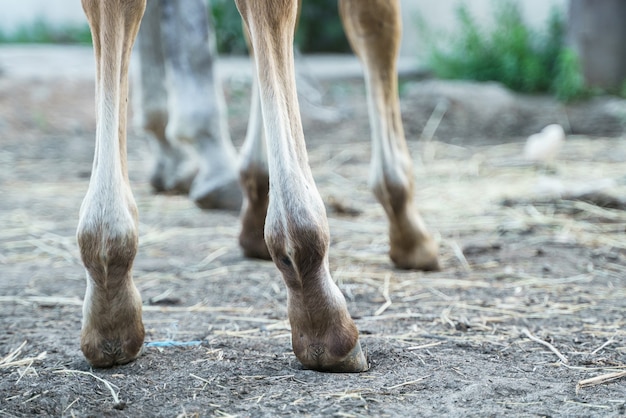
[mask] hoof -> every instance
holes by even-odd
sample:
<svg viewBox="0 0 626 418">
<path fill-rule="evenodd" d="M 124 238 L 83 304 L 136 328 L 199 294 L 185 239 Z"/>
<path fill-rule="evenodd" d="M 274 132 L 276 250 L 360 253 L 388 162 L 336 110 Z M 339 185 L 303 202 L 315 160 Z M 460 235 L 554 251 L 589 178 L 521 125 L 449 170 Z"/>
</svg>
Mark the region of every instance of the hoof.
<svg viewBox="0 0 626 418">
<path fill-rule="evenodd" d="M 408 248 L 401 247 L 392 243 L 389 255 L 392 262 L 397 268 L 407 270 L 436 271 L 440 270 L 439 258 L 438 254 L 439 250 L 439 246 L 433 238 L 428 236 L 425 240 Z"/>
<path fill-rule="evenodd" d="M 240 172 L 240 182 L 246 196 L 241 213 L 241 222 L 242 228 L 239 237 L 239 243 L 243 251 L 244 256 L 250 258 L 255 258 L 267 260 L 271 259 L 264 237 L 264 230 L 269 200 L 269 178 L 266 170 L 255 168 L 248 168 L 248 171 Z"/>
<path fill-rule="evenodd" d="M 93 367 L 100 368 L 105 368 L 128 363 L 136 359 L 141 354 L 145 333 L 142 325 L 134 331 L 136 331 L 135 335 L 128 335 L 123 338 L 108 338 L 91 331 L 83 331 L 81 338 L 81 349 L 86 359 Z"/>
<path fill-rule="evenodd" d="M 164 153 L 158 156 L 157 161 L 152 171 L 150 178 L 150 183 L 155 193 L 159 193 L 188 194 L 194 179 L 198 172 L 197 164 L 191 158 L 185 157 L 184 152 L 180 151 L 169 154 Z"/>
<path fill-rule="evenodd" d="M 158 194 L 163 193 L 169 193 L 183 195 L 188 194 L 195 174 L 190 174 L 190 176 L 186 178 L 181 178 L 168 181 L 162 177 L 162 173 L 155 172 L 150 179 L 150 184 L 154 192 Z"/>
<path fill-rule="evenodd" d="M 314 315 L 314 320 L 298 314 L 313 315 L 312 311 L 301 312 L 302 304 L 295 308 L 292 304 L 289 309 L 290 322 L 292 327 L 292 344 L 294 353 L 304 368 L 324 372 L 356 373 L 369 370 L 369 362 L 366 354 L 361 347 L 357 328 L 344 306 L 334 306 L 340 309 L 336 312 L 332 312 L 332 305 Z M 303 323 L 306 327 L 298 327 L 295 323 Z M 319 324 L 325 324 L 328 326 L 320 328 Z"/>
<path fill-rule="evenodd" d="M 419 258 L 407 256 L 400 256 L 390 253 L 390 258 L 396 268 L 404 270 L 433 271 L 440 271 L 441 268 L 438 257 L 436 255 L 431 257 L 419 257 Z"/>
<path fill-rule="evenodd" d="M 249 258 L 253 258 L 265 260 L 271 260 L 271 256 L 269 252 L 266 244 L 263 238 L 263 234 L 246 234 L 242 231 L 239 237 L 239 243 L 242 249 L 244 257 Z"/>
<path fill-rule="evenodd" d="M 347 355 L 340 359 L 330 362 L 324 360 L 328 360 L 319 349 L 312 348 L 310 351 L 316 351 L 318 355 L 316 357 L 317 361 L 310 361 L 310 359 L 300 359 L 300 360 L 305 368 L 322 372 L 345 373 L 356 373 L 368 371 L 370 367 L 370 365 L 368 357 L 362 349 L 360 343 L 357 339 L 356 345 Z"/>
<path fill-rule="evenodd" d="M 244 256 L 248 258 L 256 258 L 266 260 L 271 260 L 271 256 L 264 238 L 264 230 L 265 216 L 267 209 L 266 205 L 260 209 L 254 210 L 250 204 L 246 201 L 242 210 L 241 221 L 242 228 L 239 237 L 239 243 L 242 249 Z"/>
<path fill-rule="evenodd" d="M 188 196 L 195 202 L 197 206 L 203 209 L 221 209 L 237 211 L 241 208 L 242 200 L 242 194 L 237 179 L 231 181 L 220 183 L 213 181 L 203 181 L 200 177 L 196 177 L 192 185 Z"/>
<path fill-rule="evenodd" d="M 129 276 L 124 276 L 122 280 L 131 280 L 124 286 L 115 288 L 114 284 L 119 282 L 121 278 L 110 275 L 105 278 L 100 276 L 95 280 L 88 278 L 95 283 L 88 285 L 83 307 L 83 322 L 81 332 L 81 349 L 88 362 L 93 366 L 99 368 L 104 368 L 128 363 L 140 355 L 145 337 L 145 331 L 142 319 L 142 304 L 140 294 Z M 102 282 L 109 284 L 109 289 L 103 289 Z M 113 272 L 115 268 L 109 267 Z"/>
</svg>

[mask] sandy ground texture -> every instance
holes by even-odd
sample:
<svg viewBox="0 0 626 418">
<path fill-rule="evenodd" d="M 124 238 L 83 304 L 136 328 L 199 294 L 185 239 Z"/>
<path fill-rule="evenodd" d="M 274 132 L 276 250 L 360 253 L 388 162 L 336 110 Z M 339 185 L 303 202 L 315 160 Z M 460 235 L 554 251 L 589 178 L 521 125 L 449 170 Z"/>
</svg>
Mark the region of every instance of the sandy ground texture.
<svg viewBox="0 0 626 418">
<path fill-rule="evenodd" d="M 303 370 L 291 352 L 284 285 L 272 263 L 244 259 L 237 245 L 238 213 L 201 210 L 183 196 L 153 195 L 148 182 L 152 162 L 148 137 L 135 130 L 129 136 L 130 175 L 140 212 L 140 249 L 133 274 L 143 297 L 148 345 L 139 359 L 127 365 L 104 370 L 89 368 L 78 347 L 85 279 L 74 237 L 79 206 L 87 187 L 94 147 L 93 82 L 88 63 L 74 75 L 54 69 L 53 62 L 71 62 L 72 50 L 41 50 L 56 57 L 45 71 L 46 57 L 27 50 L 41 66 L 33 75 L 6 57 L 17 52 L 0 49 L 0 141 L 0 416 L 293 416 L 610 416 L 626 416 L 626 146 L 623 139 L 624 101 L 608 97 L 564 107 L 546 98 L 515 96 L 495 86 L 404 79 L 401 86 L 405 126 L 415 165 L 416 191 L 424 218 L 440 238 L 443 271 L 428 273 L 395 270 L 388 260 L 385 215 L 367 188 L 370 149 L 367 113 L 362 83 L 352 73 L 340 78 L 317 77 L 313 65 L 304 65 L 304 121 L 313 172 L 328 210 L 331 233 L 330 268 L 345 297 L 372 361 L 371 371 L 359 374 L 326 374 Z M 557 159 L 548 167 L 531 165 L 521 157 L 525 136 L 554 121 L 563 124 L 571 133 Z M 250 82 L 244 75 L 224 78 L 230 113 L 231 134 L 238 148 L 245 132 Z M 177 343 L 159 348 L 163 340 Z"/>
</svg>

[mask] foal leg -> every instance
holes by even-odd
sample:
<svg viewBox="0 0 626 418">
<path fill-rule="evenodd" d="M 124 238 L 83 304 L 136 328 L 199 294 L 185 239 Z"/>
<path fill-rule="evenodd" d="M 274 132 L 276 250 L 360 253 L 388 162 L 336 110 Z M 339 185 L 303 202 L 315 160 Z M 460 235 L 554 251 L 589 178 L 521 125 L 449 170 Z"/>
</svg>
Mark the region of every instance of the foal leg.
<svg viewBox="0 0 626 418">
<path fill-rule="evenodd" d="M 372 157 L 369 183 L 373 192 L 383 207 L 389 219 L 390 257 L 397 267 L 408 269 L 435 270 L 439 269 L 438 258 L 438 245 L 428 231 L 415 206 L 412 162 L 405 140 L 400 111 L 396 63 L 401 35 L 401 24 L 399 0 L 340 0 L 340 12 L 346 33 L 353 49 L 364 65 L 365 78 L 372 136 Z"/>
<path fill-rule="evenodd" d="M 215 47 L 215 37 L 208 20 L 208 14 L 205 0 L 167 0 L 162 3 L 163 18 L 162 27 L 169 97 L 169 122 L 165 133 L 171 142 L 183 142 L 195 144 L 199 154 L 199 171 L 191 186 L 190 197 L 202 208 L 240 209 L 242 197 L 239 186 L 236 151 L 231 141 L 226 120 L 226 108 L 222 90 L 213 68 L 213 61 L 216 54 Z"/>
<path fill-rule="evenodd" d="M 161 24 L 162 13 L 160 0 L 151 0 L 147 4 L 137 39 L 135 49 L 138 55 L 138 68 L 139 82 L 135 84 L 136 88 L 134 112 L 139 123 L 156 140 L 152 141 L 155 149 L 156 161 L 150 180 L 151 185 L 156 192 L 172 192 L 184 194 L 188 194 L 193 180 L 197 174 L 198 168 L 196 153 L 191 144 L 177 142 L 175 138 L 166 138 L 166 128 L 168 121 L 168 98 L 165 82 L 166 77 L 165 60 L 162 41 Z"/>
<path fill-rule="evenodd" d="M 126 127 L 129 57 L 145 6 L 145 0 L 81 0 L 91 28 L 96 61 L 96 140 L 94 161 L 88 190 L 81 207 L 77 236 L 81 257 L 87 272 L 87 283 L 83 309 L 83 321 L 81 337 L 81 348 L 86 358 L 95 367 L 105 367 L 129 362 L 139 354 L 144 338 L 141 298 L 133 282 L 131 271 L 138 244 L 137 210 L 128 179 L 126 148 Z"/>
<path fill-rule="evenodd" d="M 357 329 L 347 310 L 345 299 L 330 276 L 328 261 L 329 233 L 324 205 L 317 190 L 309 167 L 296 92 L 293 53 L 293 38 L 298 6 L 297 0 L 235 0 L 250 33 L 257 68 L 264 125 L 267 142 L 270 190 L 268 211 L 265 226 L 265 239 L 272 258 L 282 275 L 288 289 L 288 313 L 291 324 L 293 351 L 305 367 L 322 371 L 355 372 L 367 370 L 368 364 L 360 346 Z"/>
</svg>

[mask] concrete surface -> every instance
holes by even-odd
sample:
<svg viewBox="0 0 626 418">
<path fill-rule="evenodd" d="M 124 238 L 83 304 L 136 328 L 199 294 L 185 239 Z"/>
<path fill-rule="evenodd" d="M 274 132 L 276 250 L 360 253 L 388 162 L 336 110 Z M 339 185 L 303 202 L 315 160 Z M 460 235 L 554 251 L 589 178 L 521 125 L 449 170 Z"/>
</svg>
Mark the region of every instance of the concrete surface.
<svg viewBox="0 0 626 418">
<path fill-rule="evenodd" d="M 60 46 L 36 45 L 14 46 L 0 46 L 0 77 L 9 77 L 15 79 L 43 79 L 66 78 L 93 79 L 95 75 L 95 64 L 92 48 L 88 46 Z M 307 55 L 296 57 L 296 65 L 301 67 L 305 72 L 320 79 L 339 78 L 350 78 L 362 76 L 362 70 L 358 59 L 352 55 Z M 251 61 L 245 56 L 225 56 L 219 58 L 217 62 L 218 73 L 233 78 L 250 78 L 252 73 Z M 401 57 L 398 64 L 399 73 L 403 76 L 416 74 L 419 70 L 419 66 L 416 60 L 410 57 Z"/>
</svg>

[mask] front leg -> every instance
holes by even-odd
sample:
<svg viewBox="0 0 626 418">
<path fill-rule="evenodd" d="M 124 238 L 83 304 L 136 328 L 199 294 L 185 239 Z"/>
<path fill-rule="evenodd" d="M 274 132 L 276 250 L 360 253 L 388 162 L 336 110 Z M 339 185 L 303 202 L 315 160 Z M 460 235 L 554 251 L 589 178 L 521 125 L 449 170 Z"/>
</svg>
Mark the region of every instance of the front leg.
<svg viewBox="0 0 626 418">
<path fill-rule="evenodd" d="M 132 267 L 138 244 L 137 208 L 129 185 L 126 151 L 126 125 L 128 86 L 128 68 L 130 52 L 145 8 L 145 0 L 83 0 L 82 4 L 89 21 L 92 33 L 96 63 L 96 143 L 94 161 L 88 190 L 81 207 L 77 238 L 82 260 L 86 268 L 87 284 L 83 308 L 83 322 L 81 336 L 81 348 L 88 361 L 95 367 L 106 367 L 131 361 L 139 354 L 144 338 L 141 298 L 132 280 Z"/>
<path fill-rule="evenodd" d="M 237 0 L 237 4 L 249 31 L 254 52 L 260 90 L 260 96 L 268 154 L 269 180 L 269 204 L 265 228 L 265 238 L 271 257 L 281 272 L 288 289 L 288 312 L 292 330 L 292 344 L 296 356 L 305 367 L 321 371 L 358 372 L 368 370 L 368 362 L 360 347 L 357 329 L 347 310 L 345 299 L 330 276 L 328 261 L 329 233 L 324 205 L 315 185 L 308 163 L 296 92 L 293 52 L 293 39 L 298 5 L 296 0 L 275 0 L 269 1 Z"/>
</svg>

